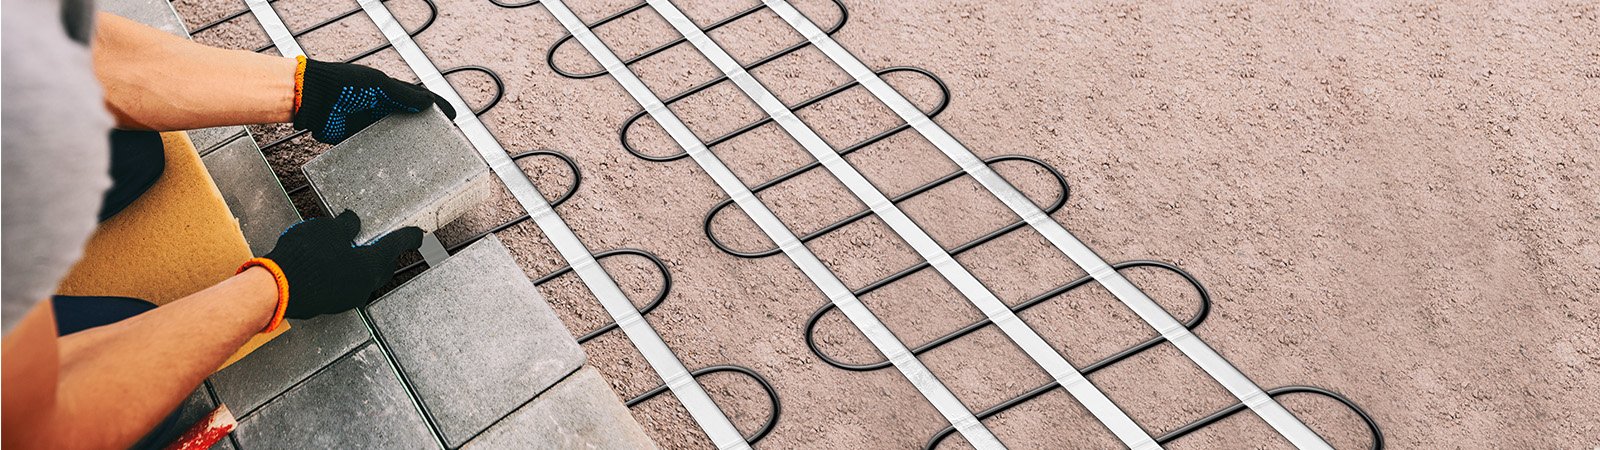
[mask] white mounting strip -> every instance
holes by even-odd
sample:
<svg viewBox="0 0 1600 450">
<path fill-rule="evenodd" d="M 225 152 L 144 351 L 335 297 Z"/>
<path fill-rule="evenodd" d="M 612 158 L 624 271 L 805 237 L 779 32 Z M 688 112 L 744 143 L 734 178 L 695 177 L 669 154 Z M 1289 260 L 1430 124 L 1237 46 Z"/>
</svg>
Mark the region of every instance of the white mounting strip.
<svg viewBox="0 0 1600 450">
<path fill-rule="evenodd" d="M 653 8 L 755 103 L 912 248 L 1019 347 L 1123 442 L 1131 449 L 1161 448 L 1153 438 L 1088 380 L 1048 343 L 870 182 L 765 87 L 718 44 L 668 0 L 646 0 Z"/>
<path fill-rule="evenodd" d="M 422 241 L 419 250 L 428 266 L 432 267 L 436 267 L 442 264 L 450 256 L 448 251 L 437 236 L 433 233 L 424 233 Z"/>
<path fill-rule="evenodd" d="M 980 449 L 1004 449 L 1004 445 L 967 409 L 853 293 L 726 167 L 655 95 L 561 0 L 546 0 L 541 2 L 552 14 L 623 88 L 641 105 L 732 199 L 821 291 L 958 431 L 968 442 Z"/>
<path fill-rule="evenodd" d="M 1006 205 L 1188 357 L 1295 446 L 1304 449 L 1332 449 L 1322 438 L 1263 391 L 1251 380 L 1163 309 L 1062 226 L 986 165 L 969 150 L 919 109 L 785 0 L 762 0 L 767 6 L 876 97 L 885 104 Z"/>
<path fill-rule="evenodd" d="M 719 449 L 750 449 L 749 444 L 661 338 L 626 297 L 610 276 L 595 260 L 592 254 L 559 216 L 459 95 L 379 0 L 359 0 L 359 4 L 428 89 L 446 98 L 458 113 L 454 122 L 488 165 L 556 247 L 558 251 L 594 294 L 625 334 Z M 252 12 L 284 56 L 305 55 L 277 14 L 265 0 L 245 0 Z"/>
<path fill-rule="evenodd" d="M 304 56 L 304 52 L 286 26 L 267 0 L 245 0 L 246 5 L 262 27 L 275 47 L 282 56 L 287 57 Z"/>
</svg>

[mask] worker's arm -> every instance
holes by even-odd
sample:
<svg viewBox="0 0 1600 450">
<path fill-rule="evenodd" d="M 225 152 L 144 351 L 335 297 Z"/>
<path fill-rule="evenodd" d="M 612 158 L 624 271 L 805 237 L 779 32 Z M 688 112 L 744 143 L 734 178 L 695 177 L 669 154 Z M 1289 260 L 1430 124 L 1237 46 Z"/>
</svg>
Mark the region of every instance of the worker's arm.
<svg viewBox="0 0 1600 450">
<path fill-rule="evenodd" d="M 159 308 L 116 323 L 58 338 L 50 301 L 40 302 L 4 340 L 4 448 L 125 448 L 144 435 L 180 403 L 208 375 L 272 318 L 277 302 L 276 283 L 266 269 L 253 268 L 212 287 Z"/>
<path fill-rule="evenodd" d="M 228 50 L 202 45 L 112 14 L 98 13 L 92 47 L 93 67 L 104 89 L 106 104 L 120 127 L 163 131 L 246 124 L 289 122 L 294 112 L 294 99 L 296 60 L 240 50 Z"/>
<path fill-rule="evenodd" d="M 293 122 L 296 129 L 310 130 L 317 140 L 334 144 L 392 112 L 417 112 L 435 103 L 453 117 L 450 105 L 423 88 L 396 80 L 373 68 L 352 64 L 307 61 L 304 66 L 296 59 L 204 46 L 109 13 L 99 13 L 92 49 L 94 70 L 105 91 L 105 102 L 120 128 L 164 131 L 235 125 Z"/>
<path fill-rule="evenodd" d="M 57 448 L 126 448 L 150 430 L 249 338 L 267 328 L 279 312 L 280 288 L 288 287 L 286 317 L 303 318 L 345 311 L 366 304 L 372 291 L 390 278 L 398 255 L 420 245 L 421 231 L 414 228 L 400 230 L 367 247 L 350 244 L 359 231 L 359 219 L 347 212 L 336 219 L 311 219 L 287 230 L 267 258 L 272 264 L 253 267 L 210 288 L 123 321 L 58 338 L 49 301 L 41 302 L 3 339 L 3 427 L 0 446 L 8 449 Z M 281 283 L 273 270 L 283 275 Z"/>
</svg>

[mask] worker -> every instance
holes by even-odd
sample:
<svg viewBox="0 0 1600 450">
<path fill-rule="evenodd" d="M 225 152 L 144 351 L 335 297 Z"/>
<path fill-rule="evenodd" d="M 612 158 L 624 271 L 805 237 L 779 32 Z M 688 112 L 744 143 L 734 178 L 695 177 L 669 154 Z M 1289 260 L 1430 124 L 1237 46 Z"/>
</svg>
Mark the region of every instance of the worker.
<svg viewBox="0 0 1600 450">
<path fill-rule="evenodd" d="M 375 290 L 390 280 L 400 254 L 418 248 L 423 234 L 414 226 L 394 231 L 367 245 L 352 242 L 362 226 L 353 212 L 303 221 L 285 230 L 267 255 L 241 263 L 237 275 L 158 308 L 139 299 L 52 296 L 57 286 L 75 262 L 98 222 L 114 216 L 156 181 L 164 164 L 158 131 L 289 121 L 323 143 L 337 143 L 391 113 L 414 113 L 435 105 L 453 116 L 450 105 L 423 88 L 393 79 L 374 68 L 206 47 L 107 13 L 95 13 L 88 0 L 3 0 L 3 53 L 2 208 L 3 282 L 3 406 L 0 445 L 7 449 L 160 447 L 190 424 L 173 424 L 179 404 L 250 337 L 280 327 L 284 318 L 301 319 L 347 311 L 367 304 Z"/>
</svg>

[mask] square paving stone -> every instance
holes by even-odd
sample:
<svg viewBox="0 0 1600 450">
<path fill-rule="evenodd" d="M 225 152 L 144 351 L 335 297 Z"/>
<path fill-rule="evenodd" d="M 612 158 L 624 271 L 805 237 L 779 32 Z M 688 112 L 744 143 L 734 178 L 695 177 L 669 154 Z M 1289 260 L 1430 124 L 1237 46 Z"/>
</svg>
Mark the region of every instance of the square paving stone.
<svg viewBox="0 0 1600 450">
<path fill-rule="evenodd" d="M 592 368 L 584 367 L 463 447 L 470 450 L 480 450 L 514 448 L 525 449 L 650 449 L 656 446 L 603 378 Z"/>
<path fill-rule="evenodd" d="M 181 37 L 189 38 L 188 32 L 169 0 L 99 0 L 94 5 L 101 10 L 144 24 Z"/>
<path fill-rule="evenodd" d="M 357 241 L 366 242 L 399 227 L 418 226 L 429 232 L 438 229 L 489 198 L 493 184 L 488 167 L 458 129 L 434 106 L 421 113 L 391 115 L 355 135 L 304 165 L 303 171 L 328 210 L 335 214 L 347 209 L 355 212 L 362 218 L 363 226 Z"/>
<path fill-rule="evenodd" d="M 370 334 L 356 310 L 343 313 L 323 316 L 307 320 L 291 320 L 291 329 L 256 350 L 246 357 L 213 375 L 211 379 L 218 398 L 238 416 L 246 416 L 268 401 L 369 340 Z"/>
<path fill-rule="evenodd" d="M 193 145 L 203 158 L 224 144 L 232 142 L 236 138 L 253 139 L 246 135 L 246 129 L 241 126 L 219 127 L 188 130 L 187 133 Z"/>
<path fill-rule="evenodd" d="M 217 186 L 230 210 L 236 218 L 253 254 L 262 255 L 270 251 L 283 231 L 300 220 L 300 215 L 284 191 L 279 181 L 253 140 L 243 136 L 202 157 L 202 161 Z"/>
<path fill-rule="evenodd" d="M 205 418 L 216 408 L 216 403 L 207 389 L 206 385 L 202 384 L 193 391 L 184 401 L 181 405 L 182 411 L 175 423 L 175 428 L 167 433 L 169 438 L 175 439 Z M 230 440 L 225 438 L 209 448 L 213 450 L 230 450 L 234 448 Z"/>
<path fill-rule="evenodd" d="M 447 445 L 457 446 L 581 367 L 587 356 L 499 240 L 491 235 L 455 254 L 438 267 L 432 268 L 386 295 L 367 308 L 380 337 L 384 340 L 446 439 Z"/>
<path fill-rule="evenodd" d="M 250 450 L 275 449 L 405 449 L 438 448 L 437 442 L 380 349 L 372 343 L 346 357 L 241 421 L 234 434 L 240 447 Z"/>
<path fill-rule="evenodd" d="M 176 422 L 179 428 L 186 429 L 203 419 L 216 408 L 216 403 L 212 398 L 205 385 L 201 384 L 184 401 L 181 405 L 183 409 Z"/>
</svg>

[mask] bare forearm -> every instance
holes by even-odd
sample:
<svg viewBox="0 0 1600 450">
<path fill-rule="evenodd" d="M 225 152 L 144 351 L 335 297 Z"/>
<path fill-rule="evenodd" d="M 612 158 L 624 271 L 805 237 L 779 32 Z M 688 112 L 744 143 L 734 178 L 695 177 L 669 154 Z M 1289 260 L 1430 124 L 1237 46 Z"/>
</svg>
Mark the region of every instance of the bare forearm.
<svg viewBox="0 0 1600 450">
<path fill-rule="evenodd" d="M 280 317 L 307 318 L 351 310 L 366 305 L 372 292 L 388 281 L 401 254 L 418 249 L 424 234 L 416 226 L 394 230 L 369 245 L 351 245 L 361 228 L 357 214 L 347 210 L 333 218 L 311 218 L 285 230 L 272 251 L 260 260 L 251 260 L 249 269 L 203 291 L 123 321 L 57 339 L 49 301 L 39 303 L 4 339 L 3 365 L 4 385 L 1 443 L 6 448 L 124 448 L 145 433 L 252 336 Z M 337 279 L 310 274 L 344 273 Z"/>
<path fill-rule="evenodd" d="M 102 13 L 97 16 L 96 37 L 92 48 L 95 72 L 105 90 L 107 106 L 122 128 L 167 131 L 229 125 L 286 122 L 292 120 L 296 61 L 292 59 L 265 55 L 241 50 L 225 50 L 191 42 L 118 16 Z"/>
<path fill-rule="evenodd" d="M 80 447 L 99 448 L 126 447 L 153 427 L 238 348 L 267 324 L 276 306 L 276 284 L 265 270 L 257 268 L 167 305 L 114 324 L 77 333 L 60 339 L 60 369 L 54 426 L 59 448 Z"/>
<path fill-rule="evenodd" d="M 3 339 L 3 363 L 0 368 L 3 373 L 3 410 L 0 415 L 3 428 L 0 432 L 0 448 L 15 449 L 52 448 L 54 435 L 47 431 L 51 425 L 57 397 L 56 385 L 59 369 L 59 357 L 56 342 L 57 329 L 49 301 L 42 301 L 25 315 Z"/>
</svg>

